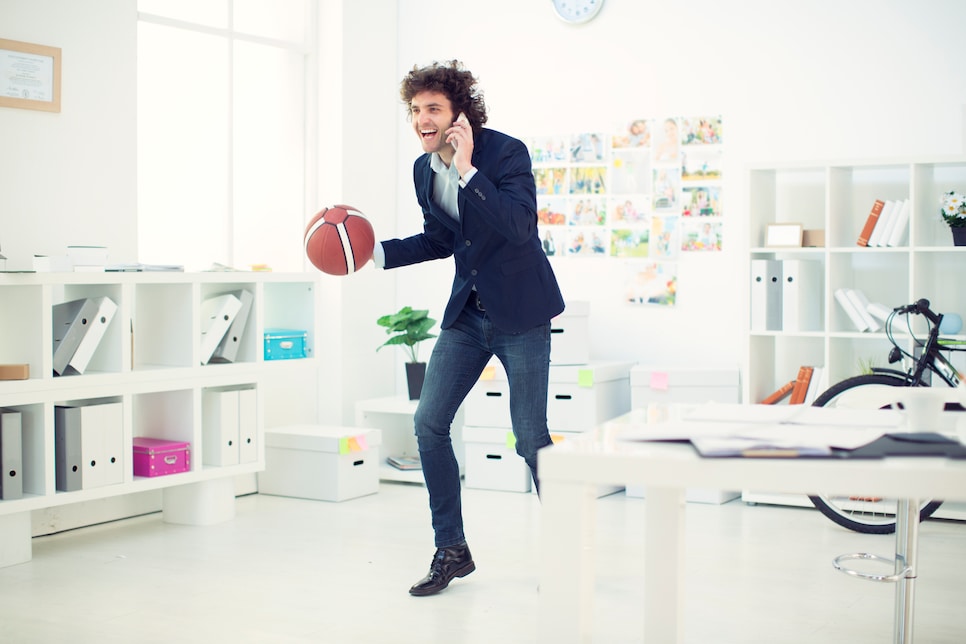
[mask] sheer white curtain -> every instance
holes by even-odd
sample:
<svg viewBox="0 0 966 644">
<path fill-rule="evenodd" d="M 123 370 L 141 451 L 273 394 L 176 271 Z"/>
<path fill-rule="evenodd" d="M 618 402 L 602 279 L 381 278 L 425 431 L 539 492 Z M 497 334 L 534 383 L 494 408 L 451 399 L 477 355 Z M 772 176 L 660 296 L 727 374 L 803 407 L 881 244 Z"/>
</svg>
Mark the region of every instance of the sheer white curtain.
<svg viewBox="0 0 966 644">
<path fill-rule="evenodd" d="M 186 270 L 207 269 L 215 262 L 245 270 L 256 264 L 266 264 L 279 271 L 295 271 L 304 269 L 301 236 L 306 214 L 308 137 L 307 88 L 315 30 L 315 0 L 139 0 L 138 63 L 138 228 L 139 262 L 185 265 Z"/>
</svg>

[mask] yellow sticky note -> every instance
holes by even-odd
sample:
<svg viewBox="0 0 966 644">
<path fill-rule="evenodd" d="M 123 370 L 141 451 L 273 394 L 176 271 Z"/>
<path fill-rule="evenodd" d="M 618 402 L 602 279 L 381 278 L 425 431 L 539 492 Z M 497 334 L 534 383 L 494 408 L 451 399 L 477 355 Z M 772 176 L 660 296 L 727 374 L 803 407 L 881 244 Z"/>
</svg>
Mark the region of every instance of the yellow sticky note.
<svg viewBox="0 0 966 644">
<path fill-rule="evenodd" d="M 563 441 L 565 437 L 563 435 L 559 434 L 551 433 L 550 436 L 553 443 L 558 443 Z"/>
<path fill-rule="evenodd" d="M 358 452 L 362 450 L 356 437 L 350 437 L 348 440 L 349 451 L 354 452 Z"/>
<path fill-rule="evenodd" d="M 508 431 L 506 435 L 506 445 L 507 449 L 511 450 L 515 450 L 515 446 L 516 440 L 515 436 L 512 431 Z"/>
<path fill-rule="evenodd" d="M 592 369 L 578 369 L 578 387 L 592 387 L 594 383 L 594 373 Z"/>
<path fill-rule="evenodd" d="M 667 391 L 669 387 L 669 377 L 667 372 L 658 372 L 656 371 L 651 373 L 650 380 L 650 388 L 656 390 L 663 391 Z"/>
<path fill-rule="evenodd" d="M 355 437 L 357 443 L 360 451 L 365 451 L 369 449 L 366 437 L 363 433 Z"/>
<path fill-rule="evenodd" d="M 496 369 L 495 365 L 487 365 L 483 370 L 479 379 L 482 380 L 493 380 L 495 377 Z"/>
<path fill-rule="evenodd" d="M 344 437 L 339 439 L 339 454 L 346 454 L 350 452 L 349 441 L 348 437 Z"/>
</svg>

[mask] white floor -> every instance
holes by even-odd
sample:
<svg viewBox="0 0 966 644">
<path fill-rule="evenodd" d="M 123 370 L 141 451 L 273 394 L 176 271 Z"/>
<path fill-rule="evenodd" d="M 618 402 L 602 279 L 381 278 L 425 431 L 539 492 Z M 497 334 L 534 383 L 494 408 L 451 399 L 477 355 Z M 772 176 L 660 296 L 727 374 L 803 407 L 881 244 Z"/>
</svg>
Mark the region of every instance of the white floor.
<svg viewBox="0 0 966 644">
<path fill-rule="evenodd" d="M 378 494 L 337 504 L 251 494 L 237 500 L 235 520 L 217 526 L 193 527 L 164 524 L 156 514 L 34 539 L 32 562 L 0 569 L 0 643 L 265 642 L 507 644 L 543 642 L 537 626 L 539 503 L 534 495 L 464 489 L 467 534 L 478 570 L 436 597 L 412 598 L 406 590 L 426 572 L 433 550 L 425 491 L 421 486 L 383 483 Z M 889 555 L 894 545 L 892 536 L 868 536 L 845 531 L 812 510 L 731 502 L 720 506 L 688 504 L 685 643 L 891 643 L 894 586 L 855 579 L 833 570 L 831 560 L 838 554 L 858 551 Z M 610 644 L 641 641 L 643 507 L 646 501 L 618 493 L 599 501 L 595 642 Z M 917 583 L 916 642 L 932 644 L 966 642 L 966 523 L 928 520 L 920 531 L 920 575 Z"/>
</svg>

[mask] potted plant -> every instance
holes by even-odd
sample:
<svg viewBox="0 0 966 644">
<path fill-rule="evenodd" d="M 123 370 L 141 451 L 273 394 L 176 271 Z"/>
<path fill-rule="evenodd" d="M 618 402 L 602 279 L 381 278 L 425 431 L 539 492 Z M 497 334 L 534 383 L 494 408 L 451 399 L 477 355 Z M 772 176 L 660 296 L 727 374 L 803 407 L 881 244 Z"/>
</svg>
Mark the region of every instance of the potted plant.
<svg viewBox="0 0 966 644">
<path fill-rule="evenodd" d="M 410 401 L 419 399 L 425 374 L 426 363 L 418 361 L 418 344 L 422 341 L 438 336 L 429 332 L 437 321 L 429 317 L 427 310 L 415 310 L 407 305 L 394 314 L 381 316 L 376 322 L 381 326 L 386 327 L 386 331 L 391 337 L 378 347 L 377 351 L 386 346 L 397 345 L 405 348 L 410 359 L 406 364 L 407 381 Z"/>
<path fill-rule="evenodd" d="M 941 200 L 941 215 L 945 222 L 949 226 L 953 236 L 954 245 L 959 246 L 966 246 L 966 200 L 962 194 L 951 191 L 943 194 Z"/>
</svg>

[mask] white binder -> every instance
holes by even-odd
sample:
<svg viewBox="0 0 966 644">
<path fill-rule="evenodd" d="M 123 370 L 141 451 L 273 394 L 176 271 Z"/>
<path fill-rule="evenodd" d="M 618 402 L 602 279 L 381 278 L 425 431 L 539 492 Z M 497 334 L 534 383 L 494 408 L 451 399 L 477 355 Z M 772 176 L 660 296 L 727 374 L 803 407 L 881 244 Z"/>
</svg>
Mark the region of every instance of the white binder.
<svg viewBox="0 0 966 644">
<path fill-rule="evenodd" d="M 23 474 L 22 470 L 23 458 L 22 417 L 20 412 L 6 409 L 0 409 L 0 467 L 2 467 L 2 477 L 0 477 L 0 499 L 5 500 L 21 499 L 23 495 Z"/>
<path fill-rule="evenodd" d="M 203 300 L 201 309 L 202 313 L 201 364 L 208 364 L 214 352 L 227 332 L 241 308 L 242 304 L 238 298 L 231 294 L 223 294 Z"/>
<path fill-rule="evenodd" d="M 213 352 L 209 362 L 220 363 L 231 363 L 236 360 L 253 302 L 253 296 L 250 291 L 243 289 L 231 293 L 241 301 L 241 307 L 221 341 Z"/>
<path fill-rule="evenodd" d="M 88 405 L 55 407 L 55 441 L 56 487 L 58 491 L 73 491 L 98 487 L 123 482 L 124 460 L 122 453 L 122 403 L 104 403 Z"/>
<path fill-rule="evenodd" d="M 204 465 L 219 466 L 237 465 L 240 459 L 239 440 L 240 433 L 239 416 L 239 389 L 205 389 L 203 395 L 202 453 Z"/>
<path fill-rule="evenodd" d="M 257 428 L 258 422 L 256 388 L 239 390 L 239 463 L 249 463 L 257 461 L 258 457 L 257 444 Z"/>
<path fill-rule="evenodd" d="M 53 369 L 56 375 L 75 374 L 83 374 L 110 324 L 117 309 L 117 305 L 107 297 L 96 297 L 65 302 L 53 306 Z"/>
<path fill-rule="evenodd" d="M 821 329 L 822 319 L 822 291 L 823 281 L 822 264 L 815 260 L 783 260 L 782 265 L 782 331 L 816 331 Z"/>
<path fill-rule="evenodd" d="M 750 296 L 751 301 L 750 326 L 751 331 L 759 331 L 782 330 L 782 264 L 780 260 L 768 259 L 752 259 L 751 264 L 751 283 Z"/>
</svg>

